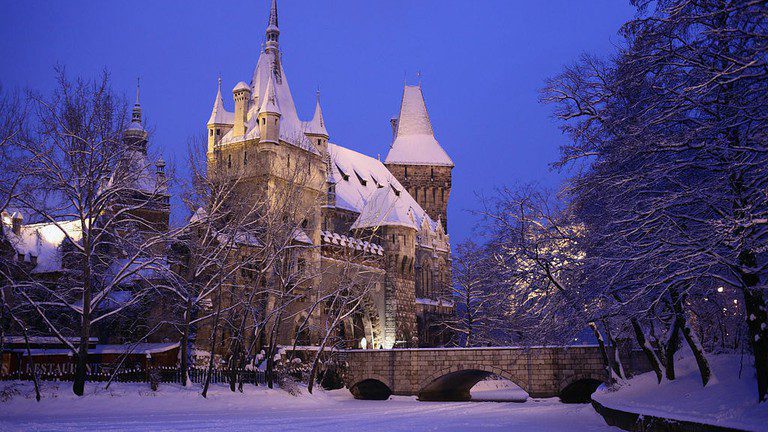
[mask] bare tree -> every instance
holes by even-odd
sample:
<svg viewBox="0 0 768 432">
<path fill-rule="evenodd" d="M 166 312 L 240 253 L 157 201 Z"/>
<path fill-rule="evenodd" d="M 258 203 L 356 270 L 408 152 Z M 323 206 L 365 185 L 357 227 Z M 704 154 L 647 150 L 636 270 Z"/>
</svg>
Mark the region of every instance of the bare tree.
<svg viewBox="0 0 768 432">
<path fill-rule="evenodd" d="M 564 147 L 560 165 L 576 164 L 585 169 L 575 174 L 571 189 L 577 208 L 593 239 L 587 254 L 595 259 L 594 267 L 625 314 L 630 314 L 639 342 L 646 337 L 638 326 L 641 319 L 651 320 L 663 302 L 671 306 L 670 337 L 680 332 L 696 356 L 704 386 L 711 375 L 704 351 L 689 320 L 686 298 L 714 296 L 714 288 L 729 287 L 743 292 L 746 323 L 757 375 L 758 400 L 764 401 L 768 390 L 768 342 L 764 285 L 766 262 L 762 250 L 766 240 L 768 203 L 766 199 L 766 96 L 766 43 L 766 17 L 763 3 L 710 0 L 652 2 L 637 0 L 639 16 L 624 26 L 625 47 L 609 62 L 587 56 L 547 84 L 543 100 L 557 104 L 556 112 L 574 143 Z"/>
<path fill-rule="evenodd" d="M 111 91 L 107 72 L 95 81 L 70 80 L 60 68 L 57 72 L 58 87 L 49 97 L 30 91 L 29 101 L 33 116 L 29 121 L 29 132 L 18 142 L 18 149 L 27 160 L 23 182 L 11 203 L 30 212 L 30 217 L 49 225 L 55 234 L 65 239 L 57 252 L 61 257 L 60 277 L 52 283 L 29 273 L 13 279 L 15 300 L 23 303 L 27 312 L 48 332 L 56 336 L 77 358 L 73 390 L 79 396 L 84 392 L 89 341 L 93 326 L 137 304 L 154 290 L 148 280 L 167 270 L 163 255 L 168 234 L 146 217 L 145 210 L 168 204 L 164 181 L 157 181 L 154 165 L 150 166 L 137 149 L 123 141 L 125 126 L 125 104 Z M 79 343 L 72 343 L 68 336 L 79 336 Z"/>
</svg>

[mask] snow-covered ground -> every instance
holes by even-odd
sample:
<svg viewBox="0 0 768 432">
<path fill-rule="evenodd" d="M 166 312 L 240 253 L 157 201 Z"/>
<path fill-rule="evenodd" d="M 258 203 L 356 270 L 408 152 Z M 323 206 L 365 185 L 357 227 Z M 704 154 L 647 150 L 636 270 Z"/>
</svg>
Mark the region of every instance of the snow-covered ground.
<svg viewBox="0 0 768 432">
<path fill-rule="evenodd" d="M 521 388 L 508 380 L 500 379 L 482 380 L 472 388 L 470 393 L 473 401 L 495 401 L 518 402 L 525 402 L 528 398 L 528 394 Z"/>
<path fill-rule="evenodd" d="M 673 381 L 666 381 L 659 386 L 653 373 L 642 374 L 624 383 L 617 392 L 609 392 L 601 387 L 592 398 L 607 407 L 653 416 L 712 424 L 740 429 L 762 431 L 768 430 L 768 405 L 757 403 L 756 381 L 750 357 L 745 355 L 741 366 L 741 356 L 735 355 L 707 356 L 715 376 L 706 388 L 702 387 L 699 372 L 692 355 L 688 354 L 678 360 L 676 364 L 677 379 Z M 739 378 L 740 366 L 742 370 Z"/>
<path fill-rule="evenodd" d="M 163 385 L 158 392 L 151 392 L 145 385 L 120 384 L 110 391 L 96 390 L 92 386 L 85 397 L 78 398 L 71 394 L 68 383 L 64 383 L 57 389 L 50 383 L 46 384 L 43 400 L 38 404 L 31 396 L 31 388 L 26 382 L 20 390 L 22 394 L 0 404 L 0 431 L 92 431 L 151 431 L 205 430 L 250 431 L 267 430 L 293 431 L 304 430 L 341 432 L 362 430 L 375 431 L 577 431 L 602 431 L 619 430 L 607 426 L 599 415 L 588 405 L 564 405 L 556 399 L 530 400 L 523 403 L 470 402 L 420 402 L 411 397 L 394 397 L 386 401 L 355 401 L 347 390 L 292 396 L 281 390 L 270 390 L 248 386 L 245 394 L 233 394 L 224 386 L 215 386 L 207 400 L 200 397 L 197 388 L 189 390 L 175 385 Z"/>
</svg>

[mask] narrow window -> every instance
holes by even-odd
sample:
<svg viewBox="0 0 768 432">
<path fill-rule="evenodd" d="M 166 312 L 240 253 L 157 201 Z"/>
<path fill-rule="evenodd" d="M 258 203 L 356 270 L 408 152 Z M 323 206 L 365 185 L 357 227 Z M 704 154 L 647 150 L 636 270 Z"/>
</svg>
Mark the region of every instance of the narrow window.
<svg viewBox="0 0 768 432">
<path fill-rule="evenodd" d="M 335 205 L 336 197 L 335 184 L 331 184 L 328 186 L 327 195 L 327 204 L 332 206 Z"/>
<path fill-rule="evenodd" d="M 232 166 L 232 159 L 231 155 L 232 154 L 228 155 L 228 168 L 231 168 Z"/>
<path fill-rule="evenodd" d="M 213 136 L 214 131 L 212 130 L 214 129 L 210 129 L 209 131 L 209 133 L 210 131 L 209 136 Z"/>
<path fill-rule="evenodd" d="M 431 180 L 434 180 L 434 168 L 431 168 Z"/>
<path fill-rule="evenodd" d="M 445 201 L 444 194 L 444 189 L 441 189 L 441 195 L 440 193 L 441 199 L 440 197 L 441 203 Z"/>
<path fill-rule="evenodd" d="M 408 171 L 407 167 L 408 166 L 404 167 L 404 175 L 407 180 L 408 175 Z"/>
<path fill-rule="evenodd" d="M 219 136 L 220 136 L 220 129 L 218 128 L 216 128 L 216 135 Z"/>
<path fill-rule="evenodd" d="M 432 188 L 432 196 L 433 194 L 432 199 L 433 203 L 436 202 L 436 189 L 434 188 Z"/>
<path fill-rule="evenodd" d="M 244 160 L 243 158 L 244 165 L 247 165 L 248 163 L 248 155 L 246 150 L 244 153 Z"/>
</svg>

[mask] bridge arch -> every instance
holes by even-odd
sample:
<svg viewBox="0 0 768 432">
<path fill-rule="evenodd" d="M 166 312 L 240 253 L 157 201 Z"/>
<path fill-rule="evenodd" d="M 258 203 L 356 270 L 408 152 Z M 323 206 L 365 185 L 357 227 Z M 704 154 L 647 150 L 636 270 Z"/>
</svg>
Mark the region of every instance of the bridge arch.
<svg viewBox="0 0 768 432">
<path fill-rule="evenodd" d="M 466 401 L 471 400 L 470 390 L 480 381 L 491 375 L 496 375 L 517 385 L 527 392 L 528 390 L 522 380 L 507 371 L 493 366 L 481 364 L 474 364 L 470 365 L 456 365 L 442 369 L 430 375 L 419 384 L 418 399 L 424 401 Z"/>
<path fill-rule="evenodd" d="M 607 380 L 603 373 L 601 374 L 591 372 L 589 373 L 574 374 L 560 380 L 558 387 L 558 395 L 562 402 L 569 403 L 586 403 L 590 402 L 592 393 L 602 384 Z"/>
<path fill-rule="evenodd" d="M 384 377 L 377 374 L 372 374 L 356 380 L 354 384 L 348 388 L 356 399 L 375 400 L 386 400 L 393 392 L 390 386 L 387 384 L 388 380 Z"/>
</svg>

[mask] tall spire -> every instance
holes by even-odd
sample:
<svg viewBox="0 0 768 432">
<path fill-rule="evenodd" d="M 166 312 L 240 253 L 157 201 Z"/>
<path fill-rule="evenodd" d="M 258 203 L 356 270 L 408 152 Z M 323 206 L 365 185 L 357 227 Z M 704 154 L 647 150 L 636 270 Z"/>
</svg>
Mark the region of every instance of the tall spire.
<svg viewBox="0 0 768 432">
<path fill-rule="evenodd" d="M 268 25 L 266 31 L 266 52 L 274 52 L 276 55 L 279 50 L 278 45 L 280 31 L 278 23 L 277 0 L 272 0 L 270 10 Z"/>
<path fill-rule="evenodd" d="M 140 102 L 140 79 L 141 78 L 137 77 L 136 96 L 136 101 L 133 108 L 132 113 L 132 123 L 136 123 L 140 125 L 142 121 L 142 116 Z"/>
</svg>

